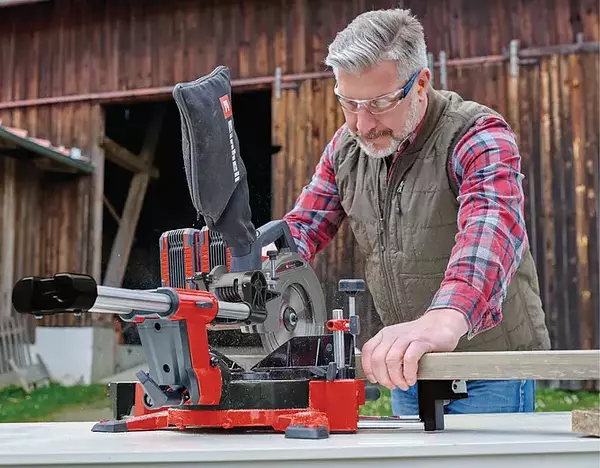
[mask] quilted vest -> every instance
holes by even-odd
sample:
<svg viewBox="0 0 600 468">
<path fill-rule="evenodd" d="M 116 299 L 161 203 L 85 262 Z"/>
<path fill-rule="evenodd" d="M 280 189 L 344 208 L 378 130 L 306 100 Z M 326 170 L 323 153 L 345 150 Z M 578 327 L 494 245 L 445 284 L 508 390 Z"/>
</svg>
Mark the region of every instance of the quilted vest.
<svg viewBox="0 0 600 468">
<path fill-rule="evenodd" d="M 333 155 L 335 176 L 341 202 L 357 244 L 365 259 L 365 278 L 376 309 L 384 326 L 417 319 L 426 311 L 442 282 L 457 232 L 458 192 L 447 171 L 449 158 L 457 141 L 482 114 L 496 113 L 483 105 L 462 99 L 457 93 L 429 88 L 429 102 L 424 122 L 416 138 L 394 164 L 388 181 L 388 169 L 384 160 L 370 157 L 362 151 L 347 129 L 343 128 Z M 499 325 L 479 333 L 469 333 L 460 339 L 456 351 L 497 351 L 550 349 L 550 341 L 541 302 L 536 268 L 531 253 L 528 249 L 509 286 L 502 310 L 503 318 Z"/>
</svg>

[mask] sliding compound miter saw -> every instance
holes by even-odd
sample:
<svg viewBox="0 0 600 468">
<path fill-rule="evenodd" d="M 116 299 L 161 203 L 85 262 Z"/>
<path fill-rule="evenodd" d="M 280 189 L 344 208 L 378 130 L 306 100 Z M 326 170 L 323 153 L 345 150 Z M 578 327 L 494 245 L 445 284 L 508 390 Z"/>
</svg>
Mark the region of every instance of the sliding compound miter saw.
<svg viewBox="0 0 600 468">
<path fill-rule="evenodd" d="M 119 432 L 195 428 L 264 428 L 282 432 L 289 438 L 323 438 L 334 432 L 355 432 L 361 427 L 385 427 L 406 421 L 395 418 L 360 418 L 359 409 L 367 401 L 379 398 L 379 390 L 358 377 L 355 352 L 359 321 L 354 304 L 356 294 L 364 290 L 364 281 L 355 279 L 340 280 L 338 288 L 349 296 L 349 313 L 337 308 L 328 315 L 321 285 L 311 266 L 300 256 L 286 221 L 276 219 L 257 229 L 252 225 L 246 174 L 233 124 L 229 70 L 222 66 L 195 81 L 176 85 L 173 93 L 181 118 L 183 159 L 192 202 L 206 224 L 201 229 L 185 228 L 165 232 L 160 238 L 161 285 L 151 290 L 135 290 L 98 285 L 92 277 L 75 273 L 59 273 L 51 277 L 24 277 L 13 288 L 12 303 L 18 312 L 41 316 L 57 313 L 105 313 L 118 315 L 122 320 L 136 325 L 149 369 L 137 372 L 137 381 L 111 383 L 114 419 L 94 424 L 93 432 Z M 250 369 L 213 348 L 209 341 L 209 330 L 233 329 L 259 334 L 266 355 Z M 442 400 L 466 397 L 465 390 L 443 382 L 420 382 L 420 421 L 425 422 L 425 430 L 443 429 Z M 263 253 L 266 245 L 275 247 Z"/>
</svg>

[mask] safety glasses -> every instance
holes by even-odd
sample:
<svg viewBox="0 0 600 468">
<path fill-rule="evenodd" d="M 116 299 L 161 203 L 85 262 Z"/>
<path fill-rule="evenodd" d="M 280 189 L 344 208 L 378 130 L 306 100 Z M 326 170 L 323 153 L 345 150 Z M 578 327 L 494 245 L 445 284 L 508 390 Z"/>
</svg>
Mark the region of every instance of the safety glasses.
<svg viewBox="0 0 600 468">
<path fill-rule="evenodd" d="M 346 110 L 352 113 L 358 113 L 361 106 L 371 113 L 374 114 L 381 114 L 390 111 L 396 107 L 406 96 L 410 91 L 416 79 L 420 72 L 420 70 L 411 76 L 406 85 L 391 92 L 372 99 L 360 100 L 347 98 L 338 93 L 337 84 L 335 85 L 334 92 L 342 107 Z"/>
</svg>

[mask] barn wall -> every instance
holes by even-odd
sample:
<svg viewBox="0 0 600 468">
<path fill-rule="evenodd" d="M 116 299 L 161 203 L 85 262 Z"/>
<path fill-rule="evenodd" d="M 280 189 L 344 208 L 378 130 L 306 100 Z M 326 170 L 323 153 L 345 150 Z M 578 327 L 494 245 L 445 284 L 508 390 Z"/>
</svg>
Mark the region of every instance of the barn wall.
<svg viewBox="0 0 600 468">
<path fill-rule="evenodd" d="M 102 129 L 101 111 L 93 94 L 171 86 L 178 81 L 194 79 L 222 63 L 230 67 L 233 79 L 273 75 L 277 66 L 285 73 L 321 71 L 328 43 L 351 18 L 364 10 L 398 5 L 411 8 L 424 24 L 429 48 L 436 57 L 443 49 L 449 60 L 504 53 L 511 39 L 519 39 L 521 48 L 574 42 L 578 35 L 583 41 L 599 41 L 598 4 L 593 0 L 410 0 L 397 2 L 356 0 L 238 1 L 227 0 L 211 1 L 173 0 L 169 2 L 126 1 L 56 0 L 46 3 L 2 9 L 0 23 L 0 120 L 58 143 L 88 148 L 99 162 L 103 156 L 95 144 Z M 586 83 L 581 91 L 571 91 L 563 82 L 562 107 L 555 107 L 555 86 L 544 94 L 541 87 L 558 82 L 553 61 L 524 70 L 518 82 L 519 100 L 509 101 L 509 80 L 505 62 L 467 69 L 449 68 L 448 87 L 488 104 L 516 120 L 524 155 L 531 243 L 540 267 L 543 295 L 556 320 L 567 320 L 565 310 L 588 317 L 598 310 L 597 279 L 598 275 L 596 214 L 593 198 L 597 192 L 597 180 L 590 176 L 598 166 L 584 164 L 597 142 L 593 114 L 599 98 L 594 93 L 594 63 L 583 66 L 575 82 Z M 343 117 L 331 99 L 331 81 L 302 81 L 297 89 L 282 89 L 282 98 L 274 104 L 276 114 L 290 116 L 274 123 L 274 139 L 284 143 L 282 151 L 274 160 L 275 171 L 285 166 L 285 176 L 274 173 L 275 217 L 290 207 L 302 184 L 306 183 L 324 145 Z M 63 266 L 96 269 L 97 259 L 91 252 L 98 241 L 102 217 L 91 209 L 90 196 L 97 201 L 102 173 L 98 174 L 93 185 L 76 183 L 50 187 L 42 198 L 50 207 L 80 205 L 68 224 L 58 213 L 40 234 L 48 246 L 44 254 L 48 272 Z M 331 297 L 338 278 L 360 271 L 360 259 L 354 254 L 351 237 L 344 229 L 316 266 Z M 10 102 L 87 94 L 85 102 L 36 106 L 34 101 L 16 106 Z M 565 125 L 560 116 L 581 108 L 583 117 Z M 61 256 L 59 246 L 88 245 Z M 519 102 L 519 113 L 509 106 L 509 102 Z"/>
<path fill-rule="evenodd" d="M 119 1 L 55 0 L 51 2 L 2 9 L 0 17 L 0 98 L 5 101 L 166 86 L 207 73 L 218 63 L 229 66 L 233 78 L 273 75 L 277 66 L 285 73 L 325 70 L 323 63 L 329 41 L 356 15 L 368 9 L 399 5 L 411 8 L 424 24 L 430 51 L 436 55 L 443 49 L 451 59 L 503 53 L 512 39 L 520 39 L 524 47 L 574 42 L 579 32 L 585 41 L 598 41 L 598 3 L 593 0 L 407 0 L 403 1 L 329 0 L 274 1 L 270 0 L 213 1 L 174 0 L 166 2 L 135 0 Z M 61 117 L 55 123 L 55 133 L 70 125 Z M 39 110 L 49 118 L 52 110 Z M 28 125 L 35 126 L 35 119 L 32 115 Z"/>
<path fill-rule="evenodd" d="M 69 146 L 79 147 L 84 154 L 91 155 L 98 169 L 93 175 L 68 174 L 44 172 L 34 167 L 28 157 L 11 158 L 0 156 L 0 173 L 4 178 L 4 191 L 0 198 L 0 207 L 6 211 L 12 197 L 8 195 L 7 188 L 14 192 L 15 227 L 12 233 L 3 227 L 0 231 L 0 245 L 6 236 L 14 236 L 13 272 L 12 283 L 25 275 L 50 275 L 63 271 L 89 273 L 99 280 L 100 250 L 101 218 L 96 210 L 99 185 L 102 191 L 103 154 L 96 144 L 90 141 L 92 135 L 98 134 L 98 124 L 103 125 L 98 105 L 68 105 L 61 108 L 52 109 L 52 119 L 45 120 L 43 114 L 50 109 L 31 108 L 6 114 L 3 123 L 20 128 L 35 128 L 30 134 Z M 55 326 L 83 326 L 106 321 L 106 317 L 87 314 L 78 317 L 68 314 L 59 314 L 39 320 L 37 324 Z M 9 298 L 12 287 L 10 281 L 2 284 L 1 293 Z M 70 128 L 61 128 L 55 124 L 59 121 L 73 123 Z M 10 302 L 5 301 L 5 310 Z M 31 127 L 27 122 L 35 122 Z M 99 225 L 99 231 L 93 227 Z"/>
</svg>

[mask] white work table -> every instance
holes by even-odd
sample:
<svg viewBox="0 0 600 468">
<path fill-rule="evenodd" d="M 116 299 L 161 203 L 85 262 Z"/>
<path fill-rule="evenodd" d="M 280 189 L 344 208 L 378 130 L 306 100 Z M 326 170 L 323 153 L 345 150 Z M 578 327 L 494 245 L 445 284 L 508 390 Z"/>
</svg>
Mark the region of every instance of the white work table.
<svg viewBox="0 0 600 468">
<path fill-rule="evenodd" d="M 0 424 L 0 466 L 28 467 L 37 466 L 86 467 L 97 466 L 122 467 L 193 467 L 211 468 L 242 467 L 252 468 L 313 466 L 324 467 L 429 467 L 433 466 L 456 467 L 512 468 L 523 466 L 531 468 L 535 462 L 544 468 L 600 467 L 600 439 L 571 432 L 571 413 L 533 413 L 529 414 L 447 415 L 445 432 L 425 433 L 418 422 L 411 428 L 361 431 L 351 435 L 331 435 L 329 439 L 313 440 L 285 439 L 283 434 L 275 433 L 180 432 L 170 431 L 115 433 L 94 433 L 90 431 L 94 422 Z"/>
</svg>

